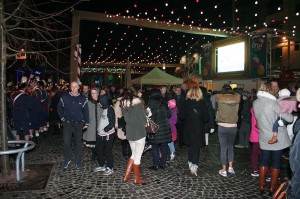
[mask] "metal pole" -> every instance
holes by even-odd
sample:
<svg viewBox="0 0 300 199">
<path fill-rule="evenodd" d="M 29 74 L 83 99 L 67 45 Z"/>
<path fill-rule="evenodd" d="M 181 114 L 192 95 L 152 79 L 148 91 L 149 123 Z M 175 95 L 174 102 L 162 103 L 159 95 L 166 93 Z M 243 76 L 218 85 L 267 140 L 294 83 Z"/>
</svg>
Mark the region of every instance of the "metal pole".
<svg viewBox="0 0 300 199">
<path fill-rule="evenodd" d="M 1 109 L 0 107 L 1 113 L 0 117 L 1 129 L 1 150 L 3 151 L 8 149 L 7 140 L 7 123 L 6 112 L 7 114 L 6 107 L 6 56 L 6 44 L 5 37 L 6 37 L 4 29 L 4 13 L 3 0 L 0 0 L 0 51 L 1 69 L 0 76 L 0 80 L 1 100 Z M 3 155 L 1 159 L 2 171 L 2 175 L 5 176 L 10 176 L 9 159 L 8 155 Z"/>
</svg>

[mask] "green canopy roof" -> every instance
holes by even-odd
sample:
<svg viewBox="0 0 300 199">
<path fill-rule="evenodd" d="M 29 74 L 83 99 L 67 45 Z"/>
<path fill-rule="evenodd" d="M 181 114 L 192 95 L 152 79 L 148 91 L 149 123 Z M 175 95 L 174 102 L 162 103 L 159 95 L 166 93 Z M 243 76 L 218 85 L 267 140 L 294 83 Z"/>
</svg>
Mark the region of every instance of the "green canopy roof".
<svg viewBox="0 0 300 199">
<path fill-rule="evenodd" d="M 163 71 L 156 67 L 148 73 L 140 77 L 136 78 L 132 80 L 132 84 L 142 84 L 161 85 L 173 85 L 182 84 L 183 82 L 184 81 L 180 78 L 178 78 L 167 73 Z"/>
</svg>

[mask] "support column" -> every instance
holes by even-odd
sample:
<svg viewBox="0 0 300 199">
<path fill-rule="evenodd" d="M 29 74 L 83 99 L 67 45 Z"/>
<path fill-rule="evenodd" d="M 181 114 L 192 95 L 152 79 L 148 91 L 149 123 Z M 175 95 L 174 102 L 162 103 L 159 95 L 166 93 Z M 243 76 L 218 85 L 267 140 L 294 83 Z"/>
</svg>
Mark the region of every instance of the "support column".
<svg viewBox="0 0 300 199">
<path fill-rule="evenodd" d="M 71 42 L 70 59 L 70 82 L 78 80 L 77 79 L 77 62 L 78 61 L 74 60 L 74 53 L 75 45 L 79 43 L 79 37 L 80 21 L 80 17 L 79 12 L 75 11 L 73 12 L 72 21 L 72 29 Z"/>
</svg>

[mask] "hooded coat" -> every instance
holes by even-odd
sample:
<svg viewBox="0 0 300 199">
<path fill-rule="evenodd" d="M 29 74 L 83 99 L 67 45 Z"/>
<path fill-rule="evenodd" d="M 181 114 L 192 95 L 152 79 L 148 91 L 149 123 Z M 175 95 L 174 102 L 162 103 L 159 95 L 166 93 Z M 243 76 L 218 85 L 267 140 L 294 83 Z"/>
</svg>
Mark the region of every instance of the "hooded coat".
<svg viewBox="0 0 300 199">
<path fill-rule="evenodd" d="M 149 140 L 151 144 L 155 144 L 168 143 L 172 142 L 172 136 L 169 122 L 168 118 L 172 117 L 171 116 L 171 112 L 167 105 L 166 101 L 165 100 L 164 101 L 160 92 L 156 92 L 152 94 L 149 96 L 148 106 L 151 110 L 152 114 L 152 119 L 155 123 L 159 125 L 159 129 L 153 136 L 149 137 Z"/>
<path fill-rule="evenodd" d="M 205 144 L 205 126 L 210 120 L 210 118 L 208 112 L 208 108 L 206 104 L 203 100 L 198 101 L 189 99 L 187 99 L 184 104 L 182 111 L 179 113 L 180 119 L 184 121 L 184 141 L 187 145 L 191 145 L 191 146 L 200 144 L 200 146 L 206 145 Z"/>
</svg>

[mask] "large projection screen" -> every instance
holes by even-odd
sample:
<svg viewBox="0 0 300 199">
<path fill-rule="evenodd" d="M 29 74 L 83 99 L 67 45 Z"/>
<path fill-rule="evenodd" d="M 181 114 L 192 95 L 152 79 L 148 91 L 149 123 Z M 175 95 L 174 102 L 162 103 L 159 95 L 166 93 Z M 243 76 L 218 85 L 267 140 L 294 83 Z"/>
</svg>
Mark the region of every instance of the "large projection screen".
<svg viewBox="0 0 300 199">
<path fill-rule="evenodd" d="M 220 47 L 219 46 L 216 50 L 217 70 L 217 73 L 222 73 L 233 72 L 244 71 L 245 69 L 245 42 L 240 42 L 238 43 Z"/>
</svg>

